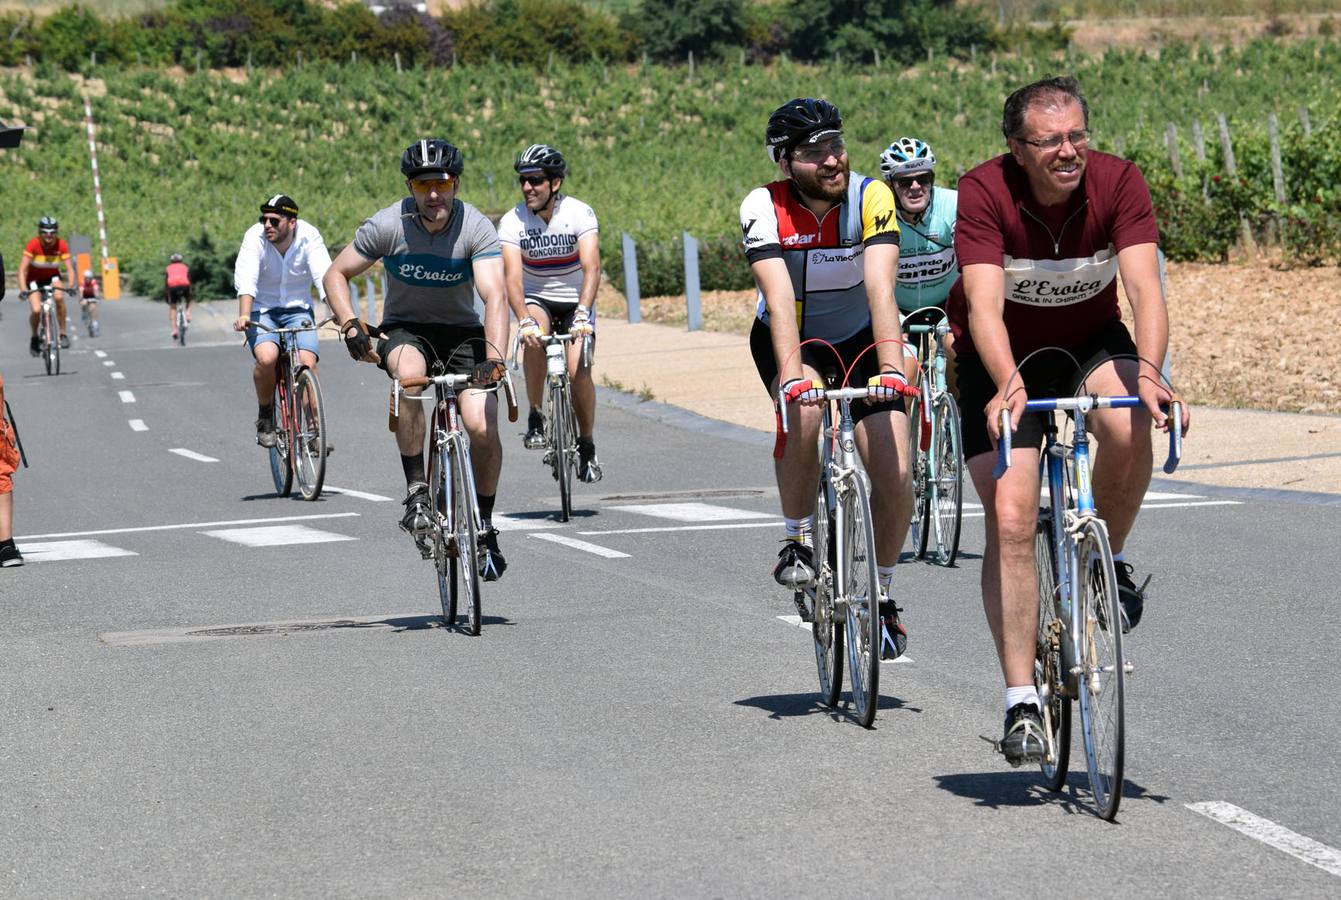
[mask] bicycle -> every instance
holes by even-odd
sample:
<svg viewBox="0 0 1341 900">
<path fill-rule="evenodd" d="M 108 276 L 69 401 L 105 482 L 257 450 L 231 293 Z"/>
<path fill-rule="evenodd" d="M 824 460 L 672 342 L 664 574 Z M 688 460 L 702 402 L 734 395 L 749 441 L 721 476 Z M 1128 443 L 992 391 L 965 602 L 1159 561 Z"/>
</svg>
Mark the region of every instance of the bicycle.
<svg viewBox="0 0 1341 900">
<path fill-rule="evenodd" d="M 592 341 L 589 334 L 581 337 L 566 333 L 551 333 L 540 338 L 546 353 L 546 391 L 543 403 L 544 427 L 546 450 L 541 463 L 549 467 L 560 488 L 560 521 L 569 522 L 572 512 L 572 483 L 579 464 L 577 446 L 578 432 L 572 400 L 572 394 L 564 345 L 581 338 L 583 366 L 590 366 Z M 521 341 L 520 334 L 514 336 L 511 357 L 512 370 L 518 370 L 518 357 Z"/>
<path fill-rule="evenodd" d="M 1091 488 L 1089 440 L 1084 417 L 1095 409 L 1127 409 L 1141 407 L 1140 397 L 1084 395 L 1067 398 L 1029 399 L 1026 413 L 1048 413 L 1040 470 L 1048 492 L 1048 505 L 1040 508 L 1035 537 L 1035 557 L 1040 607 L 1035 682 L 1042 704 L 1045 751 L 1041 766 L 1049 790 L 1061 789 L 1068 771 L 1072 720 L 1071 700 L 1079 702 L 1082 736 L 1091 790 L 1099 816 L 1109 821 L 1115 817 L 1121 797 L 1125 756 L 1125 677 L 1135 669 L 1123 652 L 1122 621 L 1113 559 L 1105 522 L 1098 516 Z M 1181 456 L 1181 400 L 1176 397 L 1169 403 L 1170 451 L 1162 470 L 1172 474 Z M 995 478 L 1001 477 L 1010 465 L 1010 412 L 1003 408 Z M 1075 427 L 1070 443 L 1059 440 L 1053 411 L 1069 411 Z"/>
<path fill-rule="evenodd" d="M 100 326 L 95 314 L 99 300 L 97 297 L 85 297 L 81 307 L 81 314 L 83 325 L 89 337 L 95 337 L 99 336 Z"/>
<path fill-rule="evenodd" d="M 879 610 L 880 592 L 870 500 L 870 480 L 857 451 L 851 401 L 868 399 L 873 393 L 869 386 L 849 387 L 846 382 L 857 364 L 855 359 L 838 388 L 820 388 L 824 400 L 823 419 L 819 434 L 820 472 L 813 529 L 815 585 L 795 591 L 794 601 L 802 620 L 811 622 L 820 689 L 825 705 L 835 707 L 841 694 L 844 642 L 846 646 L 854 716 L 864 728 L 872 726 L 877 708 L 882 626 Z M 781 434 L 775 457 L 780 457 L 788 430 L 785 398 L 779 390 L 779 422 Z M 839 424 L 834 428 L 832 411 L 837 404 Z M 917 389 L 907 386 L 904 396 L 913 396 Z"/>
<path fill-rule="evenodd" d="M 320 386 L 315 372 L 301 362 L 296 334 L 315 330 L 333 319 L 329 318 L 315 326 L 307 319 L 298 327 L 272 328 L 254 320 L 248 326 L 280 337 L 280 352 L 276 364 L 277 375 L 273 406 L 276 445 L 270 448 L 269 461 L 276 492 L 282 497 L 290 497 L 295 476 L 303 499 L 313 501 L 320 496 L 325 477 L 328 440 Z"/>
<path fill-rule="evenodd" d="M 424 559 L 433 559 L 437 573 L 443 624 L 450 627 L 455 625 L 461 590 L 465 593 L 466 632 L 474 637 L 482 631 L 479 563 L 479 534 L 482 528 L 478 507 L 467 432 L 461 426 L 456 390 L 469 385 L 471 376 L 467 374 L 442 373 L 394 380 L 389 428 L 393 433 L 397 430 L 400 402 L 406 388 L 434 385 L 435 402 L 429 427 L 432 434 L 428 465 L 429 503 L 429 527 L 426 534 L 414 536 Z M 495 391 L 502 385 L 507 401 L 509 422 L 517 421 L 517 407 L 510 379 L 506 374 L 500 381 L 486 387 L 474 386 L 478 390 Z"/>
<path fill-rule="evenodd" d="M 189 321 L 186 317 L 185 306 L 187 300 L 181 300 L 175 304 L 176 319 L 177 341 L 183 348 L 186 344 L 186 337 Z"/>
<path fill-rule="evenodd" d="M 918 359 L 920 395 L 911 401 L 908 418 L 912 424 L 910 461 L 915 505 L 912 530 L 916 559 L 926 558 L 929 545 L 934 547 L 936 562 L 946 567 L 953 566 L 958 553 L 962 519 L 964 462 L 959 411 L 954 396 L 949 392 L 946 379 L 947 357 L 943 342 L 950 329 L 944 310 L 929 306 L 939 317 L 937 321 L 905 326 L 905 332 L 920 337 Z M 908 320 L 927 312 L 923 310 L 908 315 Z"/>
<path fill-rule="evenodd" d="M 30 283 L 30 291 L 41 291 L 41 308 L 38 324 L 38 335 L 41 355 L 47 375 L 58 375 L 60 371 L 60 334 L 55 301 L 55 288 L 49 284 L 39 287 L 34 283 Z M 77 292 L 72 288 L 59 288 L 69 296 L 73 296 Z"/>
</svg>

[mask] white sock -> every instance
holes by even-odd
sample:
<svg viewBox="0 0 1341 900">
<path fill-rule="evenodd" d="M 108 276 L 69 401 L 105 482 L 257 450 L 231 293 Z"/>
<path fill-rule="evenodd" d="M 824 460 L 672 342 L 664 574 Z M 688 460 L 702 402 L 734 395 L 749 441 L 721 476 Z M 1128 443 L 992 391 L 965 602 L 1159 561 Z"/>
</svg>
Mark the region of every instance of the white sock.
<svg viewBox="0 0 1341 900">
<path fill-rule="evenodd" d="M 1115 563 L 1124 561 L 1124 557 L 1125 551 L 1121 551 L 1113 554 L 1113 559 Z"/>
<path fill-rule="evenodd" d="M 1032 703 L 1041 710 L 1041 702 L 1035 686 L 1029 685 L 1025 686 L 1007 686 L 1005 694 L 1005 704 L 1007 712 L 1018 703 Z"/>
<path fill-rule="evenodd" d="M 807 543 L 813 527 L 813 515 L 795 519 L 791 518 L 784 518 L 786 533 L 786 538 L 794 540 L 800 540 Z"/>
<path fill-rule="evenodd" d="M 887 595 L 891 584 L 895 566 L 879 566 L 878 564 L 877 568 L 879 584 L 882 591 Z"/>
</svg>

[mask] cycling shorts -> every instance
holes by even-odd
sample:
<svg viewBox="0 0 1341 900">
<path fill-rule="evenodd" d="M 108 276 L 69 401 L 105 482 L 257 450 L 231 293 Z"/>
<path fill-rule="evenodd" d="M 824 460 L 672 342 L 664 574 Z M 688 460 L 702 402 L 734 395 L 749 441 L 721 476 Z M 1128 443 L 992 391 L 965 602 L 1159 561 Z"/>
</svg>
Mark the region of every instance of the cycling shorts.
<svg viewBox="0 0 1341 900">
<path fill-rule="evenodd" d="M 271 328 L 299 327 L 306 323 L 315 325 L 316 319 L 312 309 L 300 308 L 275 308 L 260 310 L 253 309 L 249 317 L 251 321 L 260 323 Z M 256 345 L 263 343 L 273 343 L 279 346 L 280 340 L 278 335 L 263 332 L 249 327 L 246 332 L 247 336 L 247 345 L 255 355 Z M 298 332 L 296 336 L 299 349 L 311 352 L 319 358 L 319 344 L 316 330 Z"/>
<path fill-rule="evenodd" d="M 12 476 L 20 463 L 20 455 L 17 444 L 16 434 L 8 419 L 4 402 L 4 378 L 0 375 L 0 494 L 12 493 Z"/>
<path fill-rule="evenodd" d="M 551 331 L 556 330 L 560 333 L 568 332 L 571 328 L 572 323 L 578 304 L 556 302 L 538 298 L 529 298 L 525 300 L 529 315 L 534 315 L 534 311 L 529 307 L 537 307 L 547 315 L 551 325 Z M 596 318 L 589 311 L 589 320 L 593 329 L 592 338 L 594 347 Z"/>
<path fill-rule="evenodd" d="M 379 340 L 376 347 L 380 360 L 379 367 L 386 370 L 391 353 L 398 347 L 405 345 L 413 347 L 423 356 L 431 371 L 433 361 L 441 361 L 445 372 L 455 374 L 470 374 L 477 363 L 489 358 L 503 359 L 502 350 L 486 352 L 487 347 L 483 325 L 460 326 L 420 323 L 395 323 L 379 327 L 388 336 Z"/>
<path fill-rule="evenodd" d="M 36 275 L 30 272 L 28 280 L 30 284 L 35 284 L 39 289 L 50 285 L 55 281 L 59 279 L 59 272 L 53 272 Z"/>
<path fill-rule="evenodd" d="M 800 350 L 802 363 L 818 371 L 828 387 L 838 387 L 844 371 L 861 352 L 875 342 L 869 325 L 856 334 L 833 345 L 838 357 L 823 344 L 813 343 L 802 346 Z M 777 399 L 773 382 L 778 379 L 778 369 L 772 344 L 770 326 L 756 319 L 750 334 L 750 348 L 759 375 L 775 404 Z M 848 386 L 863 386 L 881 371 L 876 348 L 862 355 L 848 382 Z M 877 403 L 855 402 L 850 406 L 854 421 L 859 422 L 867 416 L 879 412 L 905 412 L 904 398 L 900 396 L 894 400 Z"/>
<path fill-rule="evenodd" d="M 174 305 L 180 302 L 189 300 L 189 294 L 190 290 L 189 286 L 177 286 L 168 288 L 168 303 Z"/>
<path fill-rule="evenodd" d="M 1028 396 L 1033 399 L 1074 396 L 1079 387 L 1080 378 L 1103 360 L 1122 354 L 1135 354 L 1136 348 L 1128 330 L 1120 320 L 1114 319 L 1084 342 L 1065 348 L 1080 365 L 1077 370 L 1070 358 L 1058 352 L 1044 349 L 1023 365 L 1012 389 L 1022 381 Z M 977 353 L 966 353 L 956 357 L 957 386 L 961 416 L 963 451 L 966 460 L 993 450 L 987 427 L 985 407 L 998 390 Z M 1026 414 L 1012 435 L 1012 448 L 1030 446 L 1041 450 L 1048 413 Z"/>
</svg>

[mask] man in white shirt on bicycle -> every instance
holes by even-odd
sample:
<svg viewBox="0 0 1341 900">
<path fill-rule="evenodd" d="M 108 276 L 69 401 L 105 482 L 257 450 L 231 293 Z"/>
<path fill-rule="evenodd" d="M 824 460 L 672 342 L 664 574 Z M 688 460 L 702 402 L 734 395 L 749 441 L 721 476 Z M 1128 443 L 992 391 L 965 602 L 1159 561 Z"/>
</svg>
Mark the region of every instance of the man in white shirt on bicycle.
<svg viewBox="0 0 1341 900">
<path fill-rule="evenodd" d="M 519 321 L 519 336 L 525 347 L 524 369 L 530 412 L 523 446 L 535 450 L 545 445 L 541 407 L 547 365 L 540 338 L 556 329 L 578 336 L 594 336 L 594 303 L 601 276 L 597 219 L 590 206 L 559 191 L 566 176 L 566 163 L 560 152 L 547 144 L 535 144 L 526 148 L 515 161 L 523 201 L 503 216 L 498 227 L 510 308 Z M 590 365 L 583 363 L 581 340 L 568 346 L 568 363 L 578 435 L 579 479 L 588 483 L 600 480 L 602 472 L 594 451 L 595 390 Z"/>
<path fill-rule="evenodd" d="M 261 204 L 259 221 L 244 234 L 235 265 L 235 287 L 239 300 L 239 313 L 233 325 L 235 331 L 248 331 L 247 343 L 255 358 L 253 381 L 258 404 L 255 440 L 265 449 L 276 446 L 273 403 L 276 383 L 276 364 L 280 349 L 279 337 L 247 326 L 256 321 L 270 328 L 299 327 L 304 321 L 317 324 L 310 295 L 313 284 L 324 302 L 327 296 L 321 281 L 332 262 L 320 232 L 309 223 L 298 218 L 298 204 L 289 196 L 277 193 Z M 302 363 L 315 371 L 319 355 L 316 330 L 297 334 Z"/>
</svg>

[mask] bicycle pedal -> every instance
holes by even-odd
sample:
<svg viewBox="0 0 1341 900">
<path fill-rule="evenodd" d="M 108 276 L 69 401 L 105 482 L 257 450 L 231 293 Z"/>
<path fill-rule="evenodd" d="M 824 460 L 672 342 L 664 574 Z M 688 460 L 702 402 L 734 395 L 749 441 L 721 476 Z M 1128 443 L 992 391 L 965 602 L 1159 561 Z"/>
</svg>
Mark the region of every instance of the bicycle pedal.
<svg viewBox="0 0 1341 900">
<path fill-rule="evenodd" d="M 814 618 L 810 605 L 806 603 L 808 593 L 802 590 L 796 590 L 793 595 L 794 603 L 802 623 L 814 623 Z"/>
</svg>

